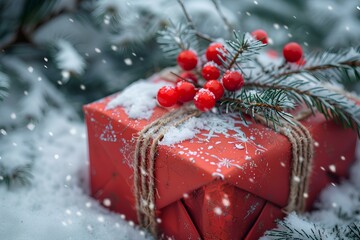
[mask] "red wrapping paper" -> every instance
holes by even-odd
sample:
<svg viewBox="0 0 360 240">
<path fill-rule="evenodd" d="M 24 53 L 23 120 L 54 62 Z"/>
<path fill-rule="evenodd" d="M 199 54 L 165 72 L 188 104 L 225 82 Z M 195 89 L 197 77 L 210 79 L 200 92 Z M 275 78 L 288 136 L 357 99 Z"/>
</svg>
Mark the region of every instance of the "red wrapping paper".
<svg viewBox="0 0 360 240">
<path fill-rule="evenodd" d="M 169 146 L 159 145 L 155 171 L 157 191 L 156 205 L 160 230 L 163 236 L 179 239 L 258 239 L 267 230 L 276 226 L 275 220 L 284 217 L 282 210 L 286 205 L 288 200 L 291 159 L 291 146 L 287 138 L 259 124 L 252 124 L 246 127 L 239 122 L 237 125 L 247 136 L 251 136 L 251 142 L 242 143 L 230 136 L 219 135 L 208 140 L 205 136 L 208 132 L 203 130 L 193 139 Z M 111 96 L 101 100 L 84 106 L 88 132 L 89 145 L 91 190 L 92 196 L 102 203 L 112 203 L 105 206 L 114 211 L 125 215 L 127 220 L 137 222 L 135 207 L 133 169 L 132 164 L 137 134 L 147 125 L 162 116 L 169 110 L 157 107 L 149 120 L 130 119 L 121 107 L 107 110 L 106 105 L 115 96 Z M 315 141 L 315 154 L 310 181 L 310 189 L 306 208 L 311 208 L 319 193 L 328 183 L 336 183 L 338 179 L 345 176 L 354 158 L 356 135 L 352 130 L 344 129 L 332 122 L 326 121 L 320 114 L 301 121 L 310 131 Z M 245 149 L 239 149 L 234 143 L 243 145 Z"/>
</svg>

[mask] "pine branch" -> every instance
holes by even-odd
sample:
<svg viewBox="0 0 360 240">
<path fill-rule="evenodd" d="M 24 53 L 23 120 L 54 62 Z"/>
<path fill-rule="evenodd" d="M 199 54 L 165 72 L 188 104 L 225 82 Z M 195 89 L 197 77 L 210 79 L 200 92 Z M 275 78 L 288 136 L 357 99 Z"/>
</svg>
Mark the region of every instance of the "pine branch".
<svg viewBox="0 0 360 240">
<path fill-rule="evenodd" d="M 19 20 L 20 20 L 19 24 L 14 35 L 11 40 L 7 42 L 2 46 L 0 46 L 0 49 L 6 50 L 10 48 L 14 45 L 21 43 L 25 43 L 35 45 L 32 39 L 32 34 L 45 25 L 60 16 L 66 13 L 70 13 L 72 11 L 65 9 L 61 9 L 58 11 L 47 14 L 52 11 L 57 1 L 55 0 L 44 1 L 42 0 L 32 0 L 30 1 L 25 1 Z M 80 6 L 81 0 L 76 0 L 76 7 Z"/>
<path fill-rule="evenodd" d="M 360 239 L 360 221 L 356 221 L 358 222 L 355 222 L 347 226 L 348 231 L 346 232 L 346 236 L 350 239 Z"/>
<path fill-rule="evenodd" d="M 349 240 L 356 239 L 360 239 L 360 221 L 356 220 L 349 224 L 340 225 L 336 225 L 333 227 L 328 227 L 318 224 L 314 223 L 306 222 L 299 224 L 287 220 L 283 220 L 278 223 L 278 228 L 266 232 L 265 235 L 270 239 L 274 240 L 287 239 L 292 239 L 305 240 L 310 239 L 314 240 L 335 239 Z"/>
<path fill-rule="evenodd" d="M 50 12 L 52 11 L 56 3 L 56 0 L 43 1 L 41 0 L 34 0 L 30 1 L 25 1 L 22 7 L 22 11 L 20 15 L 20 25 L 23 27 L 27 25 L 34 25 L 42 19 Z"/>
<path fill-rule="evenodd" d="M 243 106 L 246 106 L 253 109 L 256 108 L 264 108 L 279 112 L 283 111 L 282 107 L 281 107 L 278 105 L 273 105 L 262 102 L 256 102 L 254 101 L 246 102 L 240 99 L 236 98 L 225 98 L 221 99 L 221 100 L 223 104 L 229 103 Z M 261 99 L 260 96 L 259 99 Z"/>
<path fill-rule="evenodd" d="M 305 72 L 309 73 L 312 72 L 326 70 L 330 69 L 339 68 L 360 67 L 360 61 L 350 61 L 346 62 L 341 62 L 335 65 L 333 64 L 326 64 L 322 65 L 312 66 L 307 67 L 289 71 L 281 73 L 275 76 L 278 77 L 288 76 L 290 75 L 297 74 Z"/>
<path fill-rule="evenodd" d="M 32 40 L 31 33 L 36 30 L 41 26 L 46 23 L 45 21 L 40 24 L 36 24 L 37 21 L 41 22 L 41 19 L 45 18 L 47 13 L 52 10 L 56 2 L 56 1 L 52 0 L 48 1 L 36 0 L 31 1 L 25 1 L 22 7 L 22 10 L 19 19 L 19 23 L 15 33 L 12 39 L 3 45 L 1 48 L 2 49 L 6 50 L 16 44 L 23 43 L 27 43 L 34 44 Z M 31 32 L 27 28 L 32 25 Z M 50 20 L 53 18 L 49 19 Z"/>
<path fill-rule="evenodd" d="M 214 42 L 214 39 L 213 39 L 209 36 L 203 33 L 196 31 L 196 28 L 194 23 L 185 6 L 183 0 L 177 0 L 184 14 L 188 24 L 192 30 L 194 30 L 196 35 L 200 38 L 209 42 Z"/>
<path fill-rule="evenodd" d="M 242 72 L 243 65 L 242 67 L 238 64 L 242 63 L 242 64 L 248 61 L 254 61 L 254 56 L 258 54 L 261 49 L 266 46 L 261 42 L 253 39 L 245 34 L 240 38 L 236 31 L 233 31 L 234 37 L 233 41 L 230 40 L 226 41 L 227 45 L 226 51 L 223 53 L 226 59 L 225 60 L 221 59 L 226 70 L 229 70 L 235 67 Z"/>
<path fill-rule="evenodd" d="M 31 173 L 30 174 L 31 166 L 30 164 L 23 166 L 15 168 L 14 170 L 9 173 L 7 172 L 6 171 L 4 166 L 0 164 L 0 185 L 4 184 L 9 188 L 13 186 L 19 185 L 23 186 L 30 185 L 31 183 L 30 179 L 33 177 Z"/>
<path fill-rule="evenodd" d="M 264 90 L 269 89 L 283 90 L 283 94 L 297 103 L 305 103 L 307 107 L 311 109 L 315 108 L 328 119 L 332 119 L 341 123 L 344 127 L 348 127 L 357 130 L 358 135 L 360 136 L 360 107 L 356 105 L 356 103 L 339 93 L 330 90 L 323 85 L 310 81 L 313 79 L 294 79 L 286 78 L 278 79 L 274 81 L 271 77 L 267 79 L 263 77 L 255 80 L 250 79 L 245 83 L 245 87 L 252 89 L 260 89 Z"/>
<path fill-rule="evenodd" d="M 282 221 L 278 223 L 280 229 L 276 229 L 272 230 L 266 232 L 265 235 L 271 239 L 287 239 L 308 240 L 308 239 L 315 240 L 322 240 L 326 239 L 327 236 L 325 232 L 325 229 L 315 224 L 311 224 L 311 226 L 307 226 L 306 232 L 304 229 L 297 229 L 298 226 L 294 226 L 286 221 Z"/>
<path fill-rule="evenodd" d="M 176 59 L 176 56 L 183 50 L 189 49 L 193 49 L 198 50 L 198 43 L 195 31 L 187 25 L 178 24 L 176 27 L 170 20 L 169 26 L 167 26 L 165 30 L 159 31 L 157 41 L 160 45 L 160 47 L 168 58 L 172 59 Z"/>
<path fill-rule="evenodd" d="M 285 77 L 297 74 L 309 74 L 315 77 L 320 81 L 328 82 L 332 82 L 336 81 L 341 83 L 355 79 L 360 79 L 360 48 L 356 49 L 351 49 L 345 50 L 335 53 L 327 52 L 315 53 L 307 57 L 307 63 L 302 67 L 298 68 L 286 69 L 282 71 L 276 72 L 272 74 L 275 78 Z"/>
<path fill-rule="evenodd" d="M 9 81 L 8 77 L 4 73 L 0 72 L 0 101 L 4 101 L 2 100 L 8 95 Z"/>
<path fill-rule="evenodd" d="M 243 89 L 239 95 L 233 98 L 228 97 L 221 99 L 220 106 L 225 109 L 225 113 L 232 112 L 237 112 L 245 122 L 245 119 L 243 113 L 247 114 L 252 117 L 256 122 L 257 118 L 257 115 L 263 116 L 267 122 L 267 126 L 272 123 L 275 129 L 279 126 L 282 126 L 282 122 L 284 121 L 292 123 L 293 116 L 285 111 L 288 110 L 293 109 L 295 105 L 284 93 L 282 90 L 278 90 L 270 89 L 263 91 L 250 91 Z"/>
</svg>

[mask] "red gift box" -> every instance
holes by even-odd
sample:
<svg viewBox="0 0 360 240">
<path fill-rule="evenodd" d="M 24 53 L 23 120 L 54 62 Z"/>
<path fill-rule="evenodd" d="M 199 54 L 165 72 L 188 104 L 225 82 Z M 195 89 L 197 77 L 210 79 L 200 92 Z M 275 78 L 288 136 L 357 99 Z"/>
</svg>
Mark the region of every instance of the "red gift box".
<svg viewBox="0 0 360 240">
<path fill-rule="evenodd" d="M 156 208 L 160 232 L 165 236 L 177 239 L 258 239 L 267 230 L 276 226 L 275 220 L 284 217 L 283 209 L 287 204 L 290 186 L 291 144 L 286 137 L 260 124 L 243 125 L 241 121 L 236 121 L 235 126 L 241 129 L 245 136 L 249 136 L 250 142 L 241 142 L 230 129 L 227 135 L 216 133 L 216 137 L 208 138 L 210 132 L 202 129 L 194 138 L 170 146 L 158 145 L 155 169 L 156 185 Z M 107 109 L 107 104 L 116 96 L 111 96 L 84 107 L 88 131 L 90 159 L 91 190 L 92 196 L 112 210 L 125 215 L 127 219 L 138 223 L 134 193 L 134 169 L 133 164 L 136 141 L 138 134 L 145 126 L 166 114 L 169 110 L 156 106 L 149 120 L 131 119 L 121 107 Z M 345 176 L 354 158 L 356 139 L 356 134 L 351 130 L 343 128 L 317 114 L 309 117 L 301 122 L 310 132 L 315 142 L 315 150 L 306 205 L 308 210 L 311 207 L 319 192 L 330 183 L 336 183 L 338 179 Z"/>
</svg>

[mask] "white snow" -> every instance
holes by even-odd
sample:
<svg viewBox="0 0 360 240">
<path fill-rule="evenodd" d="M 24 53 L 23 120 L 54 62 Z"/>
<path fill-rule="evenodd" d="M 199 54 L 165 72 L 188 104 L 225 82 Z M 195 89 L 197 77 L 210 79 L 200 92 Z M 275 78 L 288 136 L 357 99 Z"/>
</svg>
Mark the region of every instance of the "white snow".
<svg viewBox="0 0 360 240">
<path fill-rule="evenodd" d="M 212 112 L 208 112 L 196 117 L 191 118 L 183 124 L 177 127 L 171 126 L 167 129 L 163 138 L 159 144 L 169 146 L 177 144 L 176 147 L 182 148 L 181 143 L 186 140 L 191 140 L 199 143 L 208 142 L 209 139 L 223 135 L 228 143 L 233 145 L 234 149 L 243 150 L 248 154 L 247 145 L 248 143 L 255 147 L 255 155 L 266 150 L 263 146 L 258 144 L 253 136 L 247 136 L 242 129 L 244 127 L 248 128 L 251 124 L 250 120 L 246 123 L 240 119 L 236 114 L 232 114 L 220 115 Z M 226 164 L 218 164 L 219 168 L 223 166 L 229 167 L 234 166 L 240 168 L 236 163 L 232 163 L 234 160 L 222 159 L 217 156 L 210 156 L 219 160 L 219 163 L 223 162 Z M 191 151 L 186 151 L 187 156 L 191 156 Z M 251 160 L 251 157 L 247 156 L 246 155 L 245 160 Z M 215 146 L 208 146 L 207 149 L 211 149 Z M 221 141 L 216 141 L 216 145 L 221 143 Z M 202 133 L 200 132 L 206 130 Z"/>
<path fill-rule="evenodd" d="M 68 42 L 64 40 L 60 40 L 57 42 L 57 46 L 59 49 L 58 53 L 56 55 L 56 62 L 58 66 L 61 70 L 78 74 L 82 74 L 84 71 L 85 66 L 85 62 L 84 60 L 72 45 Z"/>
<path fill-rule="evenodd" d="M 200 130 L 206 130 L 210 132 L 205 135 L 208 139 L 217 135 L 218 134 L 222 134 L 226 137 L 230 136 L 229 131 L 235 131 L 235 133 L 231 135 L 233 137 L 240 141 L 245 142 L 249 141 L 249 140 L 239 126 L 239 124 L 244 125 L 246 124 L 242 121 L 236 120 L 237 119 L 230 115 L 220 115 L 212 113 L 203 113 L 201 116 L 196 118 L 194 117 L 187 121 L 183 124 L 177 127 L 170 127 L 168 131 L 165 133 L 164 137 L 160 143 L 162 145 L 171 145 L 182 142 L 182 141 L 194 138 L 196 134 L 200 133 Z"/>
<path fill-rule="evenodd" d="M 31 170 L 33 177 L 29 186 L 7 188 L 0 183 L 0 239 L 23 240 L 31 239 L 42 240 L 62 240 L 66 239 L 79 240 L 101 239 L 105 240 L 122 239 L 144 239 L 143 235 L 130 224 L 123 215 L 111 213 L 89 196 L 87 142 L 84 123 L 70 121 L 59 112 L 50 112 L 34 131 L 24 128 L 0 137 L 0 164 L 13 168 L 29 163 L 33 164 Z M 110 205 L 109 201 L 104 200 L 104 205 Z"/>
<path fill-rule="evenodd" d="M 132 84 L 108 103 L 107 109 L 111 109 L 115 108 L 119 106 L 124 107 L 125 111 L 130 118 L 137 119 L 149 119 L 153 112 L 153 110 L 157 104 L 156 96 L 158 91 L 162 86 L 169 85 L 169 83 L 163 82 L 154 83 L 152 82 L 140 80 Z"/>
<path fill-rule="evenodd" d="M 198 119 L 193 117 L 178 127 L 170 127 L 169 129 L 164 136 L 161 142 L 159 143 L 162 145 L 173 145 L 173 144 L 181 142 L 188 139 L 192 139 L 192 138 L 201 131 L 199 130 L 204 128 L 206 123 L 203 122 Z"/>
</svg>

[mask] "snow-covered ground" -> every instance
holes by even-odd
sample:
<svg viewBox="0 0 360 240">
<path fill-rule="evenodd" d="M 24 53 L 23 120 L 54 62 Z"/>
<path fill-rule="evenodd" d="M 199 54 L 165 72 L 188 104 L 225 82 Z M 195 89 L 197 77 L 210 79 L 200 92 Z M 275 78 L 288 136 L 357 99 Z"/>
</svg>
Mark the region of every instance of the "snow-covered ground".
<svg viewBox="0 0 360 240">
<path fill-rule="evenodd" d="M 42 123 L 32 130 L 27 129 L 19 130 L 8 135 L 0 137 L 0 148 L 7 148 L 6 154 L 0 157 L 9 169 L 12 163 L 14 168 L 27 163 L 33 164 L 31 172 L 33 176 L 30 186 L 14 188 L 9 190 L 4 186 L 0 186 L 0 240 L 81 240 L 102 239 L 106 240 L 123 239 L 143 239 L 140 233 L 119 215 L 110 212 L 103 208 L 95 201 L 89 197 L 88 178 L 87 141 L 84 123 L 70 121 L 58 112 L 49 112 Z M 19 159 L 27 155 L 27 159 Z"/>
<path fill-rule="evenodd" d="M 26 128 L 0 137 L 0 148 L 7 148 L 6 154 L 1 157 L 2 161 L 8 161 L 6 166 L 16 168 L 18 163 L 22 165 L 28 163 L 33 166 L 31 171 L 33 175 L 30 186 L 7 189 L 4 185 L 0 186 L 0 239 L 9 240 L 27 240 L 31 239 L 42 240 L 48 239 L 57 240 L 69 239 L 73 240 L 94 239 L 104 240 L 123 239 L 144 239 L 143 233 L 134 228 L 132 223 L 125 220 L 123 216 L 112 213 L 103 208 L 95 201 L 89 197 L 88 178 L 87 142 L 85 127 L 82 122 L 69 120 L 59 112 L 52 110 L 36 129 Z M 345 224 L 349 223 L 337 216 L 340 207 L 344 213 L 352 215 L 359 207 L 360 191 L 360 160 L 351 169 L 350 179 L 335 187 L 330 187 L 323 191 L 318 204 L 319 210 L 307 214 L 304 216 L 312 221 L 329 227 L 335 224 Z M 311 230 L 311 223 L 303 221 L 295 215 L 291 215 L 288 220 L 295 225 L 302 223 L 302 227 L 308 225 Z"/>
</svg>

